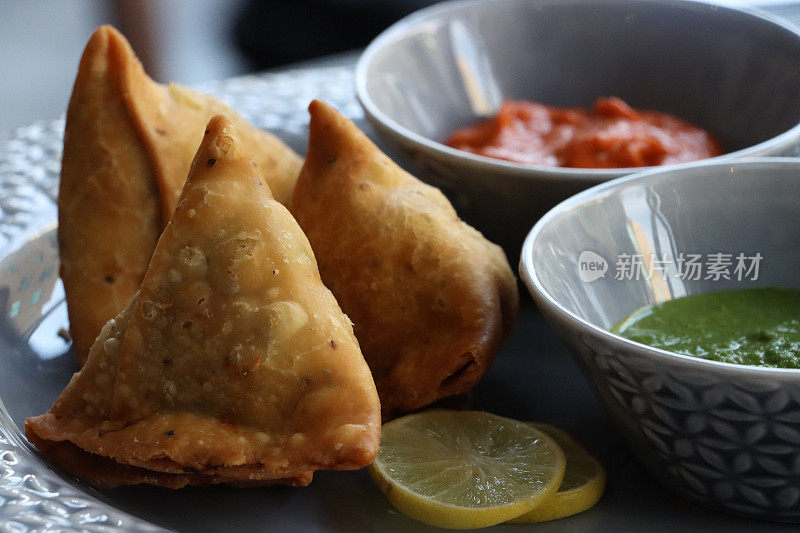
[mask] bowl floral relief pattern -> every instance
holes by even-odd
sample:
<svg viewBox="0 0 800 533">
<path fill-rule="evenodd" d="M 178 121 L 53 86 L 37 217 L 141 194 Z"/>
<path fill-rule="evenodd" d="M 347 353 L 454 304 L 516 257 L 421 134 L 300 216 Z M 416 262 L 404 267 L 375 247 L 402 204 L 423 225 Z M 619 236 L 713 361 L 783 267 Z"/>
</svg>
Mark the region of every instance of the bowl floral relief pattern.
<svg viewBox="0 0 800 533">
<path fill-rule="evenodd" d="M 620 423 L 630 426 L 624 431 L 634 452 L 651 473 L 668 486 L 702 504 L 749 516 L 795 521 L 800 519 L 800 447 L 800 390 L 796 384 L 766 376 L 740 374 L 733 380 L 718 372 L 709 372 L 706 364 L 685 360 L 664 361 L 653 355 L 629 349 L 624 351 L 581 332 L 568 340 L 584 372 L 597 375 L 593 382 L 602 401 Z"/>
<path fill-rule="evenodd" d="M 61 301 L 61 296 L 55 235 L 56 205 L 64 123 L 60 118 L 20 129 L 0 142 L 0 315 L 0 347 L 4 351 L 32 351 L 29 341 L 37 326 Z M 0 395 L 0 532 L 19 532 L 49 529 L 63 531 L 158 531 L 162 529 L 114 508 L 103 502 L 100 495 L 52 469 L 27 442 L 10 415 Z M 308 122 L 306 107 L 312 98 L 323 98 L 355 120 L 364 116 L 353 95 L 353 72 L 349 66 L 289 71 L 284 73 L 249 76 L 204 84 L 197 89 L 218 95 L 259 127 L 278 131 L 294 149 L 303 148 Z M 0 352 L 0 373 L 11 354 Z"/>
</svg>

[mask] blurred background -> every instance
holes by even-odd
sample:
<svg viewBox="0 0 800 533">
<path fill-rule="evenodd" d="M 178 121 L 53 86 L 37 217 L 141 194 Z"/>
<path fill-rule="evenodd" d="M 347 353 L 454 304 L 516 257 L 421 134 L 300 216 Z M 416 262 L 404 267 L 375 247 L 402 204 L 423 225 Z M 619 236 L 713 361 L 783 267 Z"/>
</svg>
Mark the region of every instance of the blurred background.
<svg viewBox="0 0 800 533">
<path fill-rule="evenodd" d="M 64 0 L 0 0 L 0 137 L 37 120 L 55 118 L 64 113 L 82 49 L 94 28 L 105 23 L 112 23 L 127 36 L 149 73 L 158 81 L 176 81 L 187 84 L 265 70 L 311 66 L 316 62 L 351 61 L 366 44 L 388 25 L 411 12 L 436 2 L 432 0 Z M 800 0 L 726 0 L 719 3 L 765 7 L 776 13 L 800 20 Z"/>
</svg>

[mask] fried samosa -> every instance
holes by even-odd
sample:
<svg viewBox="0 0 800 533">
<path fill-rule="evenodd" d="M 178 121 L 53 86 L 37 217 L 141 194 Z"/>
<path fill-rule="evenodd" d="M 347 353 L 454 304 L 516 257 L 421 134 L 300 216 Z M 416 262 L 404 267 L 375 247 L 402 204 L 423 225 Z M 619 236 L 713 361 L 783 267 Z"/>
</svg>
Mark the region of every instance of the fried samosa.
<svg viewBox="0 0 800 533">
<path fill-rule="evenodd" d="M 64 282 L 74 349 L 79 362 L 84 361 L 90 347 L 106 321 L 120 312 L 137 290 L 159 235 L 171 216 L 208 120 L 217 113 L 230 116 L 278 202 L 287 203 L 303 160 L 276 137 L 251 125 L 220 101 L 174 84 L 163 86 L 148 77 L 125 38 L 111 26 L 102 26 L 92 35 L 83 54 L 67 112 L 59 198 L 59 223 L 58 234 L 61 262 L 61 277 Z"/>
<path fill-rule="evenodd" d="M 390 417 L 429 405 L 436 400 L 469 390 L 485 373 L 514 321 L 518 302 L 516 281 L 502 250 L 458 218 L 451 204 L 438 189 L 422 183 L 385 156 L 354 124 L 325 103 L 315 101 L 308 107 L 311 115 L 309 149 L 289 208 L 309 239 L 317 258 L 322 279 L 354 324 L 355 331 L 378 388 L 384 417 Z"/>
<path fill-rule="evenodd" d="M 361 354 L 351 324 L 321 280 L 310 244 L 286 208 L 276 201 L 230 121 L 216 116 L 209 124 L 173 218 L 161 235 L 141 286 L 128 307 L 107 323 L 91 349 L 86 365 L 73 378 L 48 413 L 26 420 L 26 435 L 51 461 L 91 482 L 105 484 L 149 483 L 171 487 L 209 483 L 263 484 L 272 482 L 306 485 L 315 469 L 359 469 L 372 461 L 379 447 L 380 407 L 371 374 Z"/>
</svg>

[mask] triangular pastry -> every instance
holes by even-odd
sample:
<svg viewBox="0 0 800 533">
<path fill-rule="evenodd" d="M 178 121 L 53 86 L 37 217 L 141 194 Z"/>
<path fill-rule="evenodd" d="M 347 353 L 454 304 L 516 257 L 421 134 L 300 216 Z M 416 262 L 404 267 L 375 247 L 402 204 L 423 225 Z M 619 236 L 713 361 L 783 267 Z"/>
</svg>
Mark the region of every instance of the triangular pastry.
<svg viewBox="0 0 800 533">
<path fill-rule="evenodd" d="M 59 199 L 59 240 L 61 259 L 61 276 L 64 282 L 75 352 L 81 363 L 104 323 L 118 313 L 129 301 L 138 287 L 159 235 L 171 216 L 208 120 L 217 113 L 230 117 L 277 200 L 287 203 L 302 163 L 301 158 L 274 136 L 251 125 L 219 100 L 174 84 L 165 87 L 148 77 L 125 38 L 111 26 L 96 29 L 86 47 L 79 68 L 67 113 Z"/>
<path fill-rule="evenodd" d="M 191 484 L 226 482 L 245 484 L 282 483 L 307 484 L 315 469 L 355 469 L 370 463 L 378 450 L 381 411 L 373 381 L 347 318 L 320 279 L 314 256 L 306 237 L 285 207 L 276 202 L 229 120 L 216 116 L 209 124 L 173 218 L 160 237 L 140 289 L 128 306 L 105 326 L 92 347 L 87 362 L 46 414 L 26 420 L 27 437 L 48 457 L 63 468 L 95 483 L 151 483 L 173 487 Z"/>
<path fill-rule="evenodd" d="M 451 204 L 439 190 L 422 183 L 385 156 L 354 124 L 322 101 L 311 102 L 310 139 L 306 159 L 295 189 L 290 209 L 313 246 L 323 280 L 354 324 L 356 335 L 375 379 L 385 418 L 420 408 L 444 397 L 467 391 L 483 376 L 515 318 L 518 301 L 516 281 L 502 250 L 458 218 Z"/>
</svg>

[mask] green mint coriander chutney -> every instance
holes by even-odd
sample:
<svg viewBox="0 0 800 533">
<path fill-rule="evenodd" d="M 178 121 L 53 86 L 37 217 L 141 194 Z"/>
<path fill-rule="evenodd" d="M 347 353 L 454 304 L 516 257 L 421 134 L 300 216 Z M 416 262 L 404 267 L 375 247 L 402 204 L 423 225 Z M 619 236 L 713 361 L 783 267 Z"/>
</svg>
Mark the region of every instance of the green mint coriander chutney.
<svg viewBox="0 0 800 533">
<path fill-rule="evenodd" d="M 755 288 L 702 294 L 683 297 L 650 306 L 638 311 L 612 328 L 612 332 L 637 342 L 673 352 L 721 362 L 781 368 L 800 368 L 800 290 L 783 288 Z"/>
</svg>

